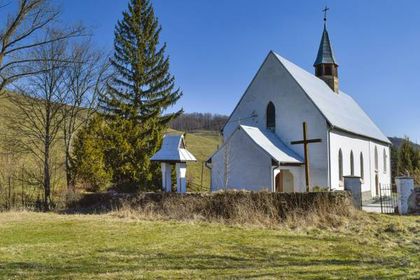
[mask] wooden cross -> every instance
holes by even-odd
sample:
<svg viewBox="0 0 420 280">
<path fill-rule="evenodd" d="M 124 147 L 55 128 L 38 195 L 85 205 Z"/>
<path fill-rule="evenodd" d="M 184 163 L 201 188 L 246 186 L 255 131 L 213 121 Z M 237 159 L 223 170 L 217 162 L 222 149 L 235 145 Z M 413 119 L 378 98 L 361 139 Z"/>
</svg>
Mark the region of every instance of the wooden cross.
<svg viewBox="0 0 420 280">
<path fill-rule="evenodd" d="M 323 141 L 320 139 L 307 139 L 307 126 L 306 122 L 303 122 L 303 140 L 297 141 L 292 141 L 291 144 L 294 145 L 303 144 L 304 146 L 304 157 L 305 171 L 306 187 L 306 191 L 309 192 L 310 184 L 310 178 L 309 149 L 309 144 L 314 143 L 319 143 Z"/>
<path fill-rule="evenodd" d="M 329 9 L 326 5 L 325 7 L 322 11 L 324 12 L 324 21 L 328 20 L 327 19 L 327 13 Z"/>
</svg>

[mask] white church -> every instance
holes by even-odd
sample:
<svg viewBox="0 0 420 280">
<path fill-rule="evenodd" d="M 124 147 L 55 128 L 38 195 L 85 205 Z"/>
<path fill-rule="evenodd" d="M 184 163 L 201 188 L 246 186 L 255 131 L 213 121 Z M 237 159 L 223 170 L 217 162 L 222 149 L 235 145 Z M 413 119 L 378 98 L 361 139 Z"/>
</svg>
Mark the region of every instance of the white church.
<svg viewBox="0 0 420 280">
<path fill-rule="evenodd" d="M 224 189 L 266 190 L 276 192 L 302 192 L 306 191 L 305 160 L 304 145 L 293 145 L 292 142 L 303 139 L 302 123 L 307 124 L 307 137 L 311 139 L 320 139 L 315 143 L 309 144 L 308 156 L 310 184 L 308 189 L 312 190 L 315 186 L 326 187 L 332 190 L 342 190 L 344 186 L 344 176 L 359 176 L 362 181 L 362 191 L 365 196 L 377 196 L 380 184 L 391 184 L 390 147 L 391 143 L 388 139 L 350 95 L 339 89 L 338 64 L 333 51 L 325 23 L 317 56 L 314 64 L 315 76 L 270 50 L 260 68 L 236 106 L 222 130 L 223 143 L 209 159 L 207 165 L 211 170 L 211 191 Z"/>
</svg>

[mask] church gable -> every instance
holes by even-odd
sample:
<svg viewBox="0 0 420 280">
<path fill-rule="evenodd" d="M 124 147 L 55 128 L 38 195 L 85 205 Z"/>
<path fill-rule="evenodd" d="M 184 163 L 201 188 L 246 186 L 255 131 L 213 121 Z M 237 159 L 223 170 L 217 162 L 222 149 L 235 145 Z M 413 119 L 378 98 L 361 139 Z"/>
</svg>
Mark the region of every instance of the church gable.
<svg viewBox="0 0 420 280">
<path fill-rule="evenodd" d="M 225 141 L 240 124 L 259 127 L 261 129 L 268 129 L 276 133 L 280 138 L 286 142 L 301 136 L 301 122 L 310 120 L 318 124 L 312 124 L 313 131 L 318 130 L 325 131 L 325 120 L 314 105 L 306 95 L 299 85 L 279 60 L 274 52 L 270 52 L 237 105 L 223 129 L 223 134 Z M 322 126 L 317 128 L 319 122 Z"/>
</svg>

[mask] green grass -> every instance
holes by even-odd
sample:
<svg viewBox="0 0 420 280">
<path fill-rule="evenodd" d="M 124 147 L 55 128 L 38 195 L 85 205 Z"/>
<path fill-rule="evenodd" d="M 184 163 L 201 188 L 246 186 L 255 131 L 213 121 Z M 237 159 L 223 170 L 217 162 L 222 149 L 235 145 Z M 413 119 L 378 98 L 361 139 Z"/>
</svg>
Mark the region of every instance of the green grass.
<svg viewBox="0 0 420 280">
<path fill-rule="evenodd" d="M 186 147 L 196 158 L 198 162 L 191 162 L 187 163 L 187 182 L 188 180 L 187 190 L 192 192 L 201 191 L 210 191 L 210 169 L 205 166 L 205 163 L 209 158 L 217 149 L 221 144 L 221 137 L 218 132 L 210 131 L 196 131 L 191 133 L 186 133 L 185 138 Z M 171 129 L 169 129 L 168 132 L 169 133 L 181 134 L 182 132 Z"/>
<path fill-rule="evenodd" d="M 5 279 L 17 278 L 22 279 L 121 279 L 148 278 L 211 278 L 215 279 L 228 278 L 249 278 L 260 277 L 268 279 L 280 278 L 297 279 L 418 279 L 420 271 L 419 245 L 420 223 L 419 217 L 394 217 L 375 215 L 366 216 L 363 222 L 357 222 L 352 226 L 339 230 L 302 229 L 298 231 L 282 229 L 278 230 L 258 228 L 226 226 L 221 224 L 141 221 L 125 218 L 118 218 L 114 215 L 70 216 L 54 214 L 19 213 L 2 213 L 0 217 L 0 278 Z"/>
<path fill-rule="evenodd" d="M 221 142 L 221 137 L 218 132 L 203 131 L 201 132 L 187 133 L 185 140 L 187 149 L 199 160 L 195 163 L 188 163 L 187 176 L 189 180 L 188 191 L 210 191 L 210 170 L 205 166 L 203 164 L 216 150 L 218 146 Z M 201 172 L 203 168 L 203 183 L 201 187 Z"/>
</svg>

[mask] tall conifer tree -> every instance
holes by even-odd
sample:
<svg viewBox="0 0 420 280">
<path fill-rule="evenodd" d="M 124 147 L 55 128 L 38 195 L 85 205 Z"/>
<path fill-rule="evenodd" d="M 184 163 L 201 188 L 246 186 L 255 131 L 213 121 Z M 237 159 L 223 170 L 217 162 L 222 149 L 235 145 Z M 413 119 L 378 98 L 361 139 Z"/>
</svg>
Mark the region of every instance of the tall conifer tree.
<svg viewBox="0 0 420 280">
<path fill-rule="evenodd" d="M 114 45 L 115 51 L 111 63 L 116 72 L 109 86 L 107 93 L 101 100 L 101 107 L 108 117 L 110 130 L 107 139 L 107 161 L 114 174 L 114 183 L 134 183 L 144 185 L 150 184 L 153 178 L 153 174 L 158 167 L 151 168 L 150 158 L 160 145 L 163 133 L 168 123 L 182 113 L 182 109 L 176 113 L 164 114 L 165 109 L 175 104 L 182 95 L 180 89 L 175 89 L 174 78 L 169 72 L 169 58 L 165 56 L 166 44 L 160 45 L 159 38 L 161 28 L 156 17 L 150 0 L 130 0 L 127 11 L 123 12 L 123 18 L 116 24 Z"/>
</svg>

